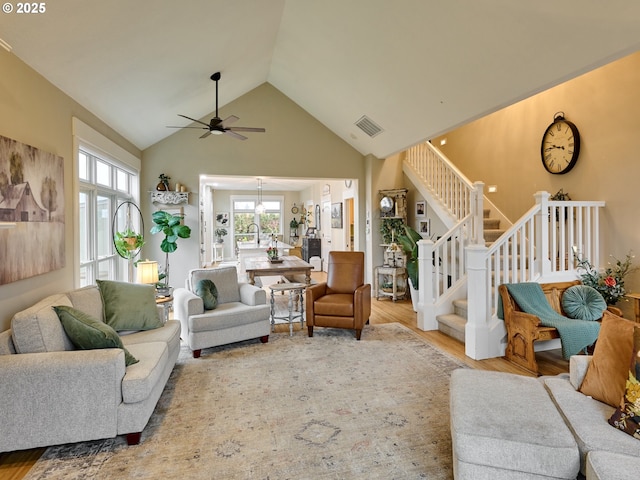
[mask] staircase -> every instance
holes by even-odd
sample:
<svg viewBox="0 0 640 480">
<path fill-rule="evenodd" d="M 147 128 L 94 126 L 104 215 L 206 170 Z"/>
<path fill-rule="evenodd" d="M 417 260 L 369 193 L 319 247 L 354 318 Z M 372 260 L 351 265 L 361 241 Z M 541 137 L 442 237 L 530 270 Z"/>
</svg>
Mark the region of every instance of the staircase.
<svg viewBox="0 0 640 480">
<path fill-rule="evenodd" d="M 559 281 L 576 279 L 576 273 L 571 259 L 574 251 L 598 264 L 600 256 L 599 235 L 600 228 L 599 213 L 605 204 L 600 201 L 552 201 L 548 192 L 537 192 L 534 196 L 535 204 L 514 224 L 484 197 L 482 182 L 471 182 L 437 149 L 428 142 L 407 150 L 402 170 L 448 229 L 436 242 L 426 239 L 418 242 L 418 264 L 420 287 L 417 304 L 417 327 L 423 330 L 439 330 L 465 343 L 465 354 L 474 359 L 497 357 L 504 354 L 506 332 L 504 322 L 495 315 L 499 299 L 496 286 L 503 283 Z"/>
<path fill-rule="evenodd" d="M 465 298 L 452 300 L 453 308 L 453 312 L 437 315 L 436 319 L 438 323 L 438 330 L 443 333 L 463 343 L 465 342 L 465 328 L 467 321 L 468 300 Z M 493 244 L 505 231 L 500 228 L 500 219 L 490 217 L 492 210 L 484 208 L 483 211 L 483 232 L 486 246 Z"/>
</svg>

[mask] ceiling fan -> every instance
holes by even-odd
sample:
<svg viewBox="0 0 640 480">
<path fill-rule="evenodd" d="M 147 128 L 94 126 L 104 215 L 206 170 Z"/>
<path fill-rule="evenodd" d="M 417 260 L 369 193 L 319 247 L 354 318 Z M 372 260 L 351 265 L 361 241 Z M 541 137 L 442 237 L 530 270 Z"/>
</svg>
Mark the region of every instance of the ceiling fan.
<svg viewBox="0 0 640 480">
<path fill-rule="evenodd" d="M 232 115 L 222 120 L 218 115 L 218 82 L 222 76 L 219 71 L 209 77 L 216 83 L 216 105 L 215 116 L 211 119 L 209 124 L 185 115 L 177 114 L 180 116 L 204 126 L 188 126 L 184 127 L 178 126 L 170 126 L 167 128 L 195 128 L 208 130 L 199 138 L 205 138 L 212 134 L 217 135 L 226 134 L 240 140 L 246 140 L 248 137 L 236 132 L 266 132 L 265 128 L 239 127 L 229 127 L 229 125 L 239 120 L 239 117 Z"/>
</svg>

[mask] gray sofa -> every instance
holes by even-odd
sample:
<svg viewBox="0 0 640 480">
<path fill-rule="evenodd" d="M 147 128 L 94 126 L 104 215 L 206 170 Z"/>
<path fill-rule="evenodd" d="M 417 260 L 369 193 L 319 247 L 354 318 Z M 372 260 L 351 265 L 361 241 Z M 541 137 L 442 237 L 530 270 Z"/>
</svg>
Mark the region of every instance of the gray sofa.
<svg viewBox="0 0 640 480">
<path fill-rule="evenodd" d="M 102 298 L 97 287 L 93 286 L 47 297 L 31 307 L 16 314 L 12 320 L 12 328 L 0 334 L 0 452 L 11 451 L 126 435 L 129 444 L 137 443 L 158 401 L 177 359 L 180 348 L 180 322 L 169 320 L 159 328 L 119 335 L 125 347 L 140 362 L 125 367 L 124 350 L 117 348 L 90 350 L 76 350 L 52 307 L 61 305 L 73 307 L 104 322 Z"/>
<path fill-rule="evenodd" d="M 570 373 L 551 377 L 532 378 L 507 373 L 462 369 L 452 372 L 450 395 L 452 449 L 455 479 L 575 479 L 580 471 L 589 480 L 623 480 L 635 478 L 640 467 L 640 441 L 609 425 L 607 420 L 614 412 L 614 408 L 584 395 L 578 391 L 592 357 L 581 355 L 570 358 Z"/>
</svg>

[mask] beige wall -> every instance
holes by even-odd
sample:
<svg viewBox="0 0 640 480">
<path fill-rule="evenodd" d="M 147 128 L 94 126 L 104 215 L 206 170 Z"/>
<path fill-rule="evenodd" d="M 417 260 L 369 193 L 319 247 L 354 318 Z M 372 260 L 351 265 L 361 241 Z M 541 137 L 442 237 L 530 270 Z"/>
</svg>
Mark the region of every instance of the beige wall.
<svg viewBox="0 0 640 480">
<path fill-rule="evenodd" d="M 362 190 L 359 194 L 364 195 L 364 181 L 365 161 L 362 155 L 330 131 L 270 84 L 265 83 L 220 109 L 220 118 L 234 114 L 240 118 L 236 125 L 266 128 L 266 133 L 248 133 L 249 140 L 241 141 L 225 135 L 198 139 L 202 131 L 191 129 L 183 129 L 143 151 L 142 191 L 146 192 L 156 186 L 160 172 L 169 175 L 172 183 L 179 182 L 185 185 L 191 193 L 188 205 L 184 207 L 186 224 L 192 228 L 192 238 L 179 242 L 178 250 L 170 255 L 171 284 L 175 287 L 183 285 L 188 269 L 199 267 L 199 234 L 198 190 L 200 174 L 265 177 L 350 178 L 359 179 Z M 159 248 L 161 238 L 150 236 L 144 248 L 143 256 L 163 262 L 164 256 Z M 145 193 L 141 202 L 143 215 L 148 219 L 155 207 L 151 205 L 149 194 Z M 364 218 L 364 202 L 362 202 L 360 218 Z"/>
<path fill-rule="evenodd" d="M 536 191 L 547 191 L 553 194 L 562 188 L 574 200 L 604 200 L 602 258 L 611 255 L 621 258 L 630 250 L 640 254 L 640 230 L 638 226 L 640 162 L 640 56 L 639 52 L 497 112 L 446 134 L 447 144 L 440 147 L 440 137 L 432 140 L 464 173 L 471 181 L 483 181 L 487 185 L 497 185 L 499 192 L 487 195 L 511 220 L 515 220 L 534 204 L 533 195 Z M 557 111 L 563 111 L 567 119 L 575 123 L 580 132 L 581 148 L 577 164 L 568 174 L 554 175 L 547 172 L 542 165 L 540 153 L 541 136 Z M 640 270 L 628 282 L 628 290 L 640 291 Z M 640 255 L 635 261 L 640 265 Z"/>
<path fill-rule="evenodd" d="M 66 266 L 59 270 L 0 286 L 0 331 L 10 328 L 10 320 L 14 313 L 29 306 L 38 300 L 50 294 L 74 288 L 73 277 L 75 244 L 73 207 L 76 199 L 73 194 L 73 156 L 72 117 L 77 117 L 137 157 L 141 157 L 141 152 L 89 112 L 54 86 L 12 54 L 0 48 L 0 131 L 1 135 L 64 157 L 65 220 L 65 246 Z M 0 242 L 7 241 L 10 231 L 0 229 Z"/>
</svg>

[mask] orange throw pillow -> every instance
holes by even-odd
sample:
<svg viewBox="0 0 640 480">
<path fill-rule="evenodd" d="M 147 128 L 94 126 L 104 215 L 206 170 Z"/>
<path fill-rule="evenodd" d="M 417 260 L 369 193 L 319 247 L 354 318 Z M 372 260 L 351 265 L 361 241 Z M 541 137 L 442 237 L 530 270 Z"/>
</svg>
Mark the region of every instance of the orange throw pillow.
<svg viewBox="0 0 640 480">
<path fill-rule="evenodd" d="M 605 310 L 600 331 L 591 363 L 588 368 L 584 379 L 579 389 L 581 393 L 614 407 L 619 407 L 625 391 L 626 382 L 629 374 L 629 368 L 634 349 L 634 323 Z"/>
</svg>

